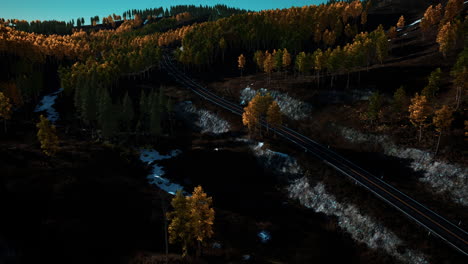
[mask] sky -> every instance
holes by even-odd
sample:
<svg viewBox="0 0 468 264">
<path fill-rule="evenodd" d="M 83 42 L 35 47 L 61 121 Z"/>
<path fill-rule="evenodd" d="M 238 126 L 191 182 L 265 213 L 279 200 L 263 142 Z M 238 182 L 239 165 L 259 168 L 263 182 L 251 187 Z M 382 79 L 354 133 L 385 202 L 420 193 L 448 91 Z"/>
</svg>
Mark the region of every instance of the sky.
<svg viewBox="0 0 468 264">
<path fill-rule="evenodd" d="M 172 0 L 168 1 L 160 0 L 138 0 L 134 1 L 128 0 L 73 0 L 75 1 L 65 0 L 0 0 L 0 18 L 4 18 L 8 19 L 12 18 L 23 19 L 28 21 L 35 20 L 60 20 L 67 21 L 81 17 L 85 17 L 85 23 L 89 24 L 89 17 L 97 15 L 100 17 L 107 16 L 114 13 L 120 15 L 125 11 L 129 9 L 140 9 L 160 7 L 167 7 L 175 5 L 191 4 L 198 5 L 206 5 L 225 4 L 229 6 L 237 7 L 256 11 L 266 9 L 286 8 L 293 6 L 301 6 L 315 4 L 320 4 L 326 0 Z"/>
</svg>

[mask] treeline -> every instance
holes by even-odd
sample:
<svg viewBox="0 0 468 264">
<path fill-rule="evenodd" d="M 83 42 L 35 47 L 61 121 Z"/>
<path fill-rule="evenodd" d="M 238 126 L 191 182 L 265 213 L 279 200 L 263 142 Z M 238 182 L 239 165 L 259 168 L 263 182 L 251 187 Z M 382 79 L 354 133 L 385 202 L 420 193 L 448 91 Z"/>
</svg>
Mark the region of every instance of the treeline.
<svg viewBox="0 0 468 264">
<path fill-rule="evenodd" d="M 46 68 L 55 67 L 63 61 L 72 61 L 78 59 L 84 59 L 92 54 L 90 46 L 88 42 L 86 33 L 82 32 L 78 32 L 71 35 L 47 35 L 31 33 L 16 30 L 10 27 L 0 25 L 0 66 L 3 70 L 0 74 L 0 91 L 3 91 L 13 102 L 17 107 L 32 100 L 35 101 L 42 91 L 45 78 Z"/>
<path fill-rule="evenodd" d="M 216 61 L 221 61 L 225 54 L 232 54 L 232 52 L 241 50 L 250 53 L 259 50 L 286 48 L 293 53 L 320 48 L 324 49 L 349 42 L 360 30 L 362 24 L 366 22 L 367 14 L 366 8 L 362 6 L 361 2 L 356 0 L 351 3 L 341 2 L 329 5 L 309 6 L 279 10 L 271 10 L 237 15 L 215 21 L 197 25 L 183 37 L 182 43 L 183 49 L 178 55 L 178 59 L 185 64 L 201 66 L 207 66 L 212 64 Z"/>
<path fill-rule="evenodd" d="M 348 86 L 349 84 L 349 73 L 356 68 L 361 67 L 367 67 L 372 64 L 378 63 L 382 63 L 388 54 L 389 47 L 388 36 L 380 25 L 376 30 L 370 33 L 362 32 L 355 36 L 354 40 L 342 47 L 339 45 L 334 48 L 329 48 L 325 50 L 318 48 L 313 53 L 304 52 L 300 52 L 294 57 L 289 53 L 287 49 L 273 50 L 273 52 L 259 50 L 254 53 L 252 61 L 260 71 L 264 71 L 270 74 L 273 70 L 280 71 L 286 71 L 290 70 L 291 61 L 294 59 L 294 69 L 301 74 L 316 74 L 318 83 L 320 80 L 320 76 L 324 74 L 331 75 L 331 88 L 336 74 L 348 74 Z"/>
<path fill-rule="evenodd" d="M 141 18 L 156 17 L 174 17 L 179 14 L 184 13 L 189 13 L 194 18 L 208 17 L 208 20 L 213 21 L 224 17 L 228 17 L 232 15 L 239 14 L 243 14 L 249 11 L 237 8 L 229 7 L 226 5 L 218 4 L 214 6 L 206 6 L 198 5 L 200 6 L 190 5 L 178 5 L 169 7 L 165 9 L 161 7 L 157 8 L 153 8 L 140 10 L 134 9 L 125 11 L 122 15 L 124 19 L 128 19 L 133 18 L 137 13 Z"/>
<path fill-rule="evenodd" d="M 67 22 L 63 21 L 58 21 L 54 20 L 44 21 L 37 20 L 29 22 L 28 21 L 15 19 L 5 20 L 4 18 L 0 18 L 0 24 L 1 24 L 15 28 L 17 30 L 32 33 L 44 34 L 49 35 L 53 34 L 64 35 L 71 34 L 75 23 L 73 19 Z"/>
<path fill-rule="evenodd" d="M 78 115 L 85 125 L 91 129 L 93 136 L 97 130 L 99 137 L 109 140 L 126 140 L 131 135 L 151 137 L 156 138 L 162 134 L 165 126 L 168 131 L 172 128 L 171 117 L 173 105 L 171 100 L 165 96 L 163 88 L 158 91 L 154 90 L 150 92 L 142 92 L 139 97 L 131 98 L 127 92 L 121 95 L 116 92 L 112 93 L 112 88 L 104 86 L 101 82 L 90 80 L 92 81 L 84 81 L 80 86 L 76 87 L 74 98 L 74 104 L 77 111 Z"/>
</svg>

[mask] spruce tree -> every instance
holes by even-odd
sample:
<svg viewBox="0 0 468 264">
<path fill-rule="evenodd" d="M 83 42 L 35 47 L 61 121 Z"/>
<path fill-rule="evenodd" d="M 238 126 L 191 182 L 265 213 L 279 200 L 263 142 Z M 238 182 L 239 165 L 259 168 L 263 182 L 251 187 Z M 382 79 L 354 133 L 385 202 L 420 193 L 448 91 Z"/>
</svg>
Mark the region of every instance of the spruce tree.
<svg viewBox="0 0 468 264">
<path fill-rule="evenodd" d="M 50 123 L 50 121 L 42 115 L 40 117 L 40 121 L 38 122 L 36 126 L 38 129 L 37 136 L 41 144 L 41 148 L 46 155 L 49 156 L 54 156 L 58 150 L 59 148 L 59 143 L 58 138 L 56 134 L 56 127 Z"/>
<path fill-rule="evenodd" d="M 12 109 L 12 105 L 9 98 L 5 96 L 1 91 L 0 93 L 0 118 L 4 120 L 4 130 L 6 133 L 6 123 L 11 117 Z"/>
<path fill-rule="evenodd" d="M 131 127 L 133 119 L 134 119 L 134 113 L 133 104 L 130 97 L 129 96 L 127 92 L 124 96 L 122 103 L 122 113 L 121 117 L 122 117 L 121 121 L 124 131 L 132 131 L 132 127 Z"/>
<path fill-rule="evenodd" d="M 117 126 L 117 117 L 115 116 L 116 112 L 114 110 L 114 106 L 112 102 L 112 99 L 106 89 L 103 89 L 100 100 L 99 115 L 99 120 L 103 137 L 106 139 L 111 139 L 115 134 Z"/>
</svg>

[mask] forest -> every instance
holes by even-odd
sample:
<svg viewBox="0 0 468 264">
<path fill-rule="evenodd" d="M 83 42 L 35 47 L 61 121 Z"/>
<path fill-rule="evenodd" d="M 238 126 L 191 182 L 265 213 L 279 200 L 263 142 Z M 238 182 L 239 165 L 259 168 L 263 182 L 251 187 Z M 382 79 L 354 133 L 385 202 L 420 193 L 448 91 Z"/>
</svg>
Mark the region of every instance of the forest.
<svg viewBox="0 0 468 264">
<path fill-rule="evenodd" d="M 67 21 L 30 21 L 0 17 L 0 118 L 3 124 L 0 134 L 0 204 L 9 216 L 0 221 L 3 226 L 15 226 L 10 230 L 0 228 L 0 263 L 30 263 L 38 253 L 41 263 L 61 263 L 78 253 L 73 249 L 75 236 L 84 253 L 72 262 L 177 263 L 333 263 L 349 258 L 351 263 L 462 263 L 465 258 L 468 196 L 467 166 L 468 120 L 468 24 L 467 5 L 463 0 L 405 1 L 353 0 L 279 9 L 252 11 L 220 4 L 211 6 L 187 5 L 126 10 L 121 14 L 72 18 Z M 424 210 L 436 210 L 458 229 L 431 236 L 431 224 L 420 226 L 415 224 Z M 374 199 L 377 192 L 360 181 L 360 176 L 395 198 Z M 29 221 L 17 208 L 36 196 L 40 198 L 26 208 L 36 214 Z M 115 205 L 96 189 L 110 187 L 109 195 L 119 201 Z M 304 224 L 296 227 L 274 211 L 291 214 L 291 221 Z M 82 214 L 76 215 L 61 207 L 71 204 Z M 416 206 L 429 206 L 407 213 L 414 197 Z M 110 231 L 123 224 L 122 237 Z M 60 244 L 63 252 L 55 255 L 50 250 Z M 88 238 L 78 235 L 81 230 L 94 241 L 87 247 Z M 333 247 L 343 251 L 343 256 L 334 255 Z M 113 216 L 123 218 L 105 226 Z M 28 223 L 27 231 L 19 231 L 22 223 Z M 45 242 L 42 246 L 32 245 L 30 241 Z M 252 235 L 244 244 L 242 234 Z M 403 199 L 394 190 L 410 196 Z M 246 232 L 233 232 L 240 227 Z"/>
</svg>

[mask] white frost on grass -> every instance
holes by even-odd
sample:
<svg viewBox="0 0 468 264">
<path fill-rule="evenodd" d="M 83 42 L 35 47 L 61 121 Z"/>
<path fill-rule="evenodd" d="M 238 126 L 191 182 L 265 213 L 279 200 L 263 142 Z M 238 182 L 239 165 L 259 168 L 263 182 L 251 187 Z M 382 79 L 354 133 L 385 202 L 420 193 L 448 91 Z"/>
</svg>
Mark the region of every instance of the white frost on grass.
<svg viewBox="0 0 468 264">
<path fill-rule="evenodd" d="M 263 142 L 259 142 L 257 145 L 253 145 L 251 148 L 256 156 L 261 159 L 264 164 L 275 172 L 281 174 L 298 175 L 302 173 L 302 170 L 298 163 L 296 159 L 286 154 L 279 152 L 273 151 L 265 147 Z"/>
<path fill-rule="evenodd" d="M 241 91 L 240 99 L 241 105 L 245 105 L 259 92 L 262 94 L 270 93 L 271 96 L 277 101 L 279 106 L 282 113 L 290 118 L 295 120 L 299 120 L 304 119 L 308 117 L 312 109 L 311 105 L 296 99 L 286 94 L 275 91 L 270 91 L 264 88 L 258 89 L 260 90 L 255 90 L 250 87 L 247 87 Z"/>
<path fill-rule="evenodd" d="M 353 205 L 338 203 L 335 197 L 325 191 L 325 187 L 323 183 L 319 183 L 315 187 L 311 187 L 306 177 L 302 177 L 291 182 L 287 189 L 290 198 L 299 200 L 303 206 L 310 208 L 317 212 L 338 217 L 338 225 L 345 231 L 351 234 L 354 240 L 367 244 L 371 248 L 375 249 L 379 248 L 384 250 L 388 253 L 408 263 L 415 264 L 428 264 L 424 256 L 411 250 L 407 250 L 403 253 L 398 252 L 397 248 L 402 245 L 402 241 L 392 232 L 386 228 L 380 223 L 368 216 L 361 214 L 358 208 Z M 298 164 L 296 159 L 286 154 L 270 150 L 266 148 L 263 142 L 259 142 L 251 147 L 255 155 L 264 162 L 265 166 L 281 173 L 291 173 L 297 175 L 302 175 L 302 169 Z M 258 235 L 260 239 L 270 234 L 260 232 Z"/>
<path fill-rule="evenodd" d="M 166 178 L 162 177 L 165 173 L 162 167 L 154 162 L 158 161 L 172 158 L 180 154 L 182 152 L 179 150 L 173 150 L 167 155 L 162 155 L 157 151 L 153 149 L 152 150 L 144 149 L 140 149 L 140 160 L 148 165 L 152 164 L 153 168 L 151 174 L 147 176 L 149 183 L 157 186 L 168 193 L 174 195 L 179 190 L 183 190 L 183 187 L 181 185 L 173 183 Z"/>
<path fill-rule="evenodd" d="M 354 143 L 377 144 L 381 146 L 385 154 L 391 156 L 411 160 L 411 167 L 414 171 L 422 171 L 424 176 L 418 179 L 428 184 L 438 193 L 448 193 L 455 202 L 468 207 L 468 168 L 458 165 L 451 164 L 434 159 L 432 153 L 414 148 L 404 148 L 398 146 L 390 140 L 387 136 L 379 135 L 364 134 L 352 129 L 343 127 L 339 129 L 343 137 L 347 140 Z"/>
<path fill-rule="evenodd" d="M 40 103 L 36 106 L 35 112 L 39 112 L 46 111 L 46 115 L 47 119 L 54 123 L 58 120 L 59 116 L 57 112 L 54 108 L 55 101 L 58 96 L 58 94 L 62 92 L 64 88 L 60 88 L 60 89 L 54 92 L 44 96 Z"/>
<path fill-rule="evenodd" d="M 228 132 L 231 128 L 228 122 L 217 115 L 209 111 L 201 109 L 197 109 L 190 101 L 186 101 L 179 104 L 179 106 L 184 112 L 192 114 L 196 116 L 195 124 L 200 128 L 202 133 L 222 134 Z"/>
<path fill-rule="evenodd" d="M 306 176 L 295 181 L 288 187 L 289 197 L 293 199 L 298 199 L 302 205 L 312 209 L 317 212 L 326 214 L 336 216 L 341 229 L 351 234 L 352 238 L 357 241 L 364 243 L 369 247 L 373 249 L 382 249 L 391 255 L 407 263 L 416 264 L 426 264 L 428 262 L 422 254 L 410 250 L 406 250 L 402 254 L 397 249 L 402 243 L 398 236 L 371 217 L 360 213 L 360 210 L 353 205 L 347 204 L 342 204 L 337 201 L 335 197 L 327 192 L 323 183 L 318 183 L 315 187 L 310 186 Z"/>
</svg>

